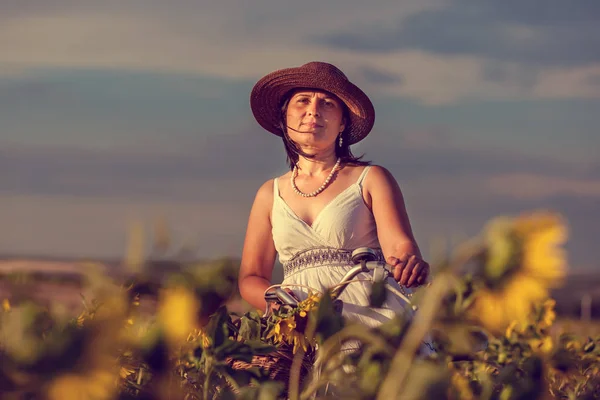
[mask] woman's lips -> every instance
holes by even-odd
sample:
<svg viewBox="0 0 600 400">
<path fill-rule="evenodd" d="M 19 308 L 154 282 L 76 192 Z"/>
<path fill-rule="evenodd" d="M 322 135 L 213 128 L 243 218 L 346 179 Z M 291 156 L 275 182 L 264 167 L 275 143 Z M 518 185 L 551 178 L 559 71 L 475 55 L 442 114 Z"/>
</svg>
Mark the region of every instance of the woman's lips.
<svg viewBox="0 0 600 400">
<path fill-rule="evenodd" d="M 314 122 L 309 122 L 307 123 L 303 123 L 303 125 L 309 128 L 320 128 L 324 126 L 318 124 Z"/>
</svg>

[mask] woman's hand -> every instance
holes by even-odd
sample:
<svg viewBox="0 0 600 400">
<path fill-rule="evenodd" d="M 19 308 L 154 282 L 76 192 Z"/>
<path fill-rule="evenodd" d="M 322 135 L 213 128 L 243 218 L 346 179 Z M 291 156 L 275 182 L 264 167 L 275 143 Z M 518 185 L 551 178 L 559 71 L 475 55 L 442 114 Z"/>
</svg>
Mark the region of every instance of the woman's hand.
<svg viewBox="0 0 600 400">
<path fill-rule="evenodd" d="M 284 290 L 289 294 L 298 302 L 300 302 L 300 300 L 293 291 L 292 289 L 287 288 L 283 288 L 283 290 Z M 278 310 L 279 310 L 280 306 L 280 304 L 275 302 L 271 302 L 270 304 L 270 308 L 271 312 Z"/>
<path fill-rule="evenodd" d="M 401 285 L 408 287 L 416 287 L 425 284 L 429 275 L 430 267 L 428 263 L 415 255 L 406 253 L 397 258 L 392 256 L 387 258 L 387 263 L 394 267 L 393 270 L 394 279 Z"/>
</svg>

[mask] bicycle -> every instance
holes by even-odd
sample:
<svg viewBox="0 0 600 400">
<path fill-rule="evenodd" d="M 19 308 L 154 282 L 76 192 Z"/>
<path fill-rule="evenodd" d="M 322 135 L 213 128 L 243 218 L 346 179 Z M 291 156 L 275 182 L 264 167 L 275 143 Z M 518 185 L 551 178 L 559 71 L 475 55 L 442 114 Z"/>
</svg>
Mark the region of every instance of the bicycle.
<svg viewBox="0 0 600 400">
<path fill-rule="evenodd" d="M 354 265 L 344 276 L 339 283 L 330 288 L 330 293 L 336 312 L 341 313 L 343 309 L 343 302 L 339 297 L 351 282 L 364 281 L 367 279 L 355 279 L 358 275 L 364 272 L 373 273 L 372 279 L 367 280 L 373 282 L 386 281 L 389 277 L 393 277 L 393 266 L 379 260 L 375 251 L 367 247 L 362 247 L 352 251 L 351 260 Z M 257 366 L 267 370 L 271 379 L 284 382 L 287 390 L 287 385 L 289 381 L 289 371 L 294 357 L 290 346 L 279 346 L 277 351 L 269 356 L 254 356 L 251 363 L 233 362 L 232 368 L 246 369 Z M 300 287 L 304 285 L 288 284 L 279 284 L 271 286 L 265 290 L 264 297 L 267 304 L 262 318 L 266 320 L 273 312 L 273 305 L 291 310 L 299 305 L 301 301 L 284 289 L 285 286 Z M 311 348 L 305 355 L 302 363 L 300 379 L 301 383 L 316 367 L 316 350 Z M 411 304 L 412 291 L 406 291 L 401 285 L 399 290 L 388 285 L 387 289 L 403 299 L 413 310 L 417 310 L 416 306 Z M 307 288 L 315 292 L 320 293 L 317 289 Z"/>
<path fill-rule="evenodd" d="M 393 267 L 386 263 L 377 260 L 377 255 L 373 249 L 366 247 L 360 247 L 352 252 L 351 259 L 355 266 L 349 271 L 344 276 L 339 283 L 332 288 L 331 296 L 333 301 L 339 301 L 339 297 L 344 290 L 360 273 L 367 272 L 373 272 L 373 282 L 385 280 L 389 277 L 393 277 Z M 283 286 L 303 286 L 301 285 L 287 284 L 289 285 L 271 285 L 265 292 L 264 296 L 267 306 L 263 317 L 267 317 L 271 309 L 268 303 L 274 303 L 280 306 L 297 307 L 299 300 L 294 297 L 289 293 L 281 288 Z M 409 304 L 411 304 L 412 293 L 403 292 L 401 286 L 401 292 L 392 287 L 387 288 L 393 292 Z M 411 305 L 414 311 L 418 310 L 415 305 Z M 269 291 L 275 289 L 273 292 Z"/>
</svg>

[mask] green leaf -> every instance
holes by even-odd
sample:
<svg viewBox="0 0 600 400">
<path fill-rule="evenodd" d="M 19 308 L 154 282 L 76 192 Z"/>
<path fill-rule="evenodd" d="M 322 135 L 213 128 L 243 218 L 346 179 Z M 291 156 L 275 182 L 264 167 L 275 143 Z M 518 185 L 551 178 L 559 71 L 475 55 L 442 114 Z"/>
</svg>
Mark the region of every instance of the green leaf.
<svg viewBox="0 0 600 400">
<path fill-rule="evenodd" d="M 372 284 L 371 291 L 369 298 L 369 302 L 370 306 L 375 308 L 379 308 L 383 305 L 387 298 L 388 291 L 385 285 L 385 281 L 377 281 Z"/>
<path fill-rule="evenodd" d="M 249 312 L 240 318 L 240 325 L 238 333 L 239 337 L 240 337 L 246 340 L 260 340 L 261 336 L 261 323 L 260 318 L 256 319 Z"/>
<path fill-rule="evenodd" d="M 500 217 L 494 219 L 488 223 L 484 230 L 485 250 L 485 259 L 483 268 L 483 272 L 487 282 L 491 284 L 496 284 L 500 282 L 505 275 L 519 263 L 520 249 L 520 244 L 513 231 L 511 218 Z"/>
<path fill-rule="evenodd" d="M 234 369 L 228 366 L 221 372 L 228 378 L 235 383 L 238 388 L 248 386 L 253 381 L 258 381 L 264 379 L 264 377 L 261 373 L 258 367 L 255 367 L 247 369 Z"/>
<path fill-rule="evenodd" d="M 359 376 L 359 383 L 361 388 L 363 392 L 369 396 L 371 396 L 376 393 L 379 386 L 384 375 L 380 364 L 376 362 L 370 362 L 366 367 L 361 370 L 361 374 Z"/>
<path fill-rule="evenodd" d="M 239 394 L 237 398 L 239 400 L 276 400 L 283 395 L 284 387 L 284 382 L 272 382 L 266 382 L 256 387 L 246 387 L 241 389 Z"/>
<path fill-rule="evenodd" d="M 533 379 L 537 381 L 541 380 L 543 376 L 543 365 L 542 360 L 538 357 L 531 357 L 523 361 L 521 368 L 525 371 L 525 373 Z"/>
<path fill-rule="evenodd" d="M 246 342 L 239 342 L 228 339 L 223 345 L 215 350 L 215 358 L 219 360 L 223 360 L 229 357 L 233 359 L 247 362 L 251 362 L 254 355 L 266 355 L 271 353 L 277 349 L 275 347 L 258 341 Z"/>
<path fill-rule="evenodd" d="M 554 367 L 555 368 L 563 372 L 566 372 L 572 369 L 576 369 L 576 362 L 572 355 L 566 350 L 560 349 L 554 353 L 551 359 L 551 362 Z"/>
<path fill-rule="evenodd" d="M 227 388 L 220 392 L 219 391 L 218 399 L 221 400 L 236 400 L 237 398 L 236 394 L 231 390 L 232 389 Z"/>
<path fill-rule="evenodd" d="M 208 337 L 212 339 L 213 346 L 218 349 L 225 341 L 228 337 L 229 331 L 228 327 L 229 317 L 226 307 L 221 307 L 211 316 L 207 325 L 206 330 Z"/>
<path fill-rule="evenodd" d="M 379 327 L 375 328 L 375 332 L 382 335 L 392 346 L 397 347 L 403 341 L 405 333 L 407 332 L 409 326 L 409 322 L 405 319 L 401 313 L 397 313 L 394 317 L 387 321 L 381 324 Z"/>
<path fill-rule="evenodd" d="M 322 297 L 316 312 L 311 313 L 311 318 L 316 318 L 316 334 L 319 339 L 323 341 L 327 339 L 339 331 L 344 327 L 344 320 L 340 313 L 335 312 L 332 300 L 329 292 L 326 292 Z"/>
<path fill-rule="evenodd" d="M 585 345 L 584 344 L 583 351 L 586 353 L 592 352 L 594 350 L 595 346 L 595 343 L 590 337 Z"/>
<path fill-rule="evenodd" d="M 419 361 L 421 362 L 414 362 L 405 384 L 397 398 L 404 400 L 415 400 L 442 399 L 447 397 L 447 391 L 450 384 L 450 377 L 446 368 L 442 366 L 429 362 Z"/>
<path fill-rule="evenodd" d="M 454 356 L 462 356 L 471 355 L 478 351 L 485 349 L 487 346 L 487 336 L 481 330 L 476 327 L 461 323 L 456 323 L 451 322 L 447 323 L 442 323 L 438 326 L 434 330 L 436 340 L 443 344 L 444 350 Z"/>
<path fill-rule="evenodd" d="M 496 378 L 496 383 L 501 384 L 513 384 L 517 382 L 519 378 L 518 373 L 518 366 L 514 363 L 510 363 L 500 370 L 500 371 Z"/>
<path fill-rule="evenodd" d="M 214 355 L 215 359 L 220 360 L 224 360 L 228 357 L 233 357 L 238 354 L 240 349 L 244 346 L 242 342 L 238 342 L 227 338 L 220 346 L 216 347 L 214 351 Z"/>
<path fill-rule="evenodd" d="M 257 341 L 246 341 L 244 344 L 248 346 L 253 353 L 257 355 L 265 355 L 269 354 L 273 352 L 277 349 L 276 347 L 269 344 L 267 344 L 259 340 L 255 340 Z"/>
</svg>

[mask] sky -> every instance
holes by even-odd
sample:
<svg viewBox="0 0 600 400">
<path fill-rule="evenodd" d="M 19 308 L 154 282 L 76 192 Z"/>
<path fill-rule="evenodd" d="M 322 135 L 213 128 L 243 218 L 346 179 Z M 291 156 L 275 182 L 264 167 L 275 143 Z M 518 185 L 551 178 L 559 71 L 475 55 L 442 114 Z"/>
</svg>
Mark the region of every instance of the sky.
<svg viewBox="0 0 600 400">
<path fill-rule="evenodd" d="M 333 63 L 369 95 L 376 109 L 376 125 L 366 140 L 352 147 L 354 152 L 391 171 L 402 188 L 415 235 L 427 258 L 437 242 L 454 243 L 478 233 L 491 217 L 547 209 L 562 213 L 569 226 L 568 258 L 573 269 L 589 270 L 598 266 L 595 247 L 600 235 L 600 135 L 597 128 L 600 109 L 600 3 L 596 0 L 508 0 L 306 1 L 290 3 L 275 0 L 163 1 L 3 0 L 0 4 L 0 225 L 0 254 L 66 257 L 122 257 L 131 221 L 142 221 L 149 229 L 158 218 L 169 222 L 175 246 L 188 246 L 204 257 L 240 256 L 248 215 L 256 190 L 265 181 L 287 171 L 281 139 L 261 129 L 251 115 L 248 95 L 258 79 L 272 71 L 318 60 Z"/>
</svg>

